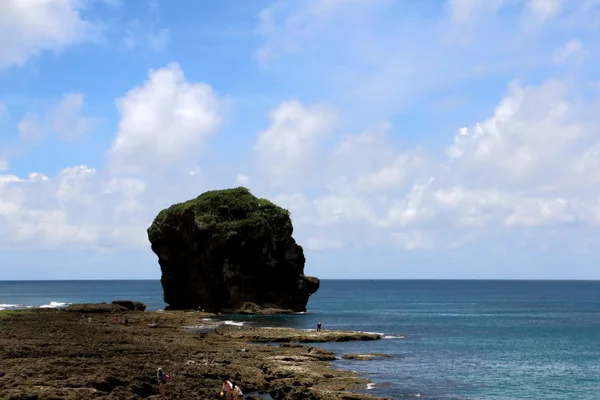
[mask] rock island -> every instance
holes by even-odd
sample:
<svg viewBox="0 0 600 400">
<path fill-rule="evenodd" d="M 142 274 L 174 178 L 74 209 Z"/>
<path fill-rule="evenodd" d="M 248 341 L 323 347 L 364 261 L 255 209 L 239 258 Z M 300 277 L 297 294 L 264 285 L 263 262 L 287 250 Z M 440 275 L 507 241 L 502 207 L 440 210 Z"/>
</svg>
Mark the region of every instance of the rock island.
<svg viewBox="0 0 600 400">
<path fill-rule="evenodd" d="M 162 275 L 161 281 L 164 292 L 164 300 L 172 310 L 197 309 L 212 312 L 234 312 L 257 313 L 282 312 L 304 312 L 310 295 L 319 289 L 319 279 L 304 275 L 305 258 L 302 247 L 292 238 L 293 228 L 289 211 L 274 204 L 269 200 L 257 198 L 244 186 L 232 189 L 208 191 L 194 199 L 169 207 L 159 213 L 147 231 L 152 250 L 158 257 Z"/>
</svg>

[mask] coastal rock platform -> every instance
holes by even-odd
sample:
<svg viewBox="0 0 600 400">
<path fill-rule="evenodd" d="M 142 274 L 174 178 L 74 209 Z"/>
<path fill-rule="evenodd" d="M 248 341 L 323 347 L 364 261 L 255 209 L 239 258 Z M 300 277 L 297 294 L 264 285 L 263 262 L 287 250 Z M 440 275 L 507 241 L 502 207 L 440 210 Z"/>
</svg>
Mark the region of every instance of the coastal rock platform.
<svg viewBox="0 0 600 400">
<path fill-rule="evenodd" d="M 261 328 L 249 327 L 221 326 L 215 332 L 220 335 L 231 339 L 244 340 L 260 343 L 276 342 L 281 343 L 314 343 L 337 342 L 360 341 L 377 340 L 381 339 L 381 334 L 347 331 L 323 330 L 319 332 L 315 330 L 303 330 L 288 328 Z"/>
<path fill-rule="evenodd" d="M 118 400 L 159 399 L 155 378 L 156 369 L 161 366 L 172 378 L 166 389 L 169 399 L 190 400 L 218 398 L 222 380 L 226 378 L 234 380 L 254 399 L 268 393 L 274 400 L 291 399 L 316 400 L 357 399 L 375 399 L 362 391 L 367 387 L 368 380 L 350 371 L 335 370 L 329 363 L 336 358 L 334 353 L 311 346 L 291 342 L 323 342 L 327 340 L 371 340 L 377 337 L 360 333 L 299 331 L 291 329 L 250 329 L 219 326 L 210 333 L 195 334 L 185 327 L 215 324 L 215 320 L 207 321 L 204 313 L 175 311 L 158 312 L 124 311 L 105 313 L 68 312 L 64 310 L 33 310 L 13 313 L 0 321 L 0 357 L 2 361 L 0 379 L 0 398 L 13 400 L 24 399 L 95 399 Z M 267 342 L 281 342 L 275 346 Z"/>
</svg>

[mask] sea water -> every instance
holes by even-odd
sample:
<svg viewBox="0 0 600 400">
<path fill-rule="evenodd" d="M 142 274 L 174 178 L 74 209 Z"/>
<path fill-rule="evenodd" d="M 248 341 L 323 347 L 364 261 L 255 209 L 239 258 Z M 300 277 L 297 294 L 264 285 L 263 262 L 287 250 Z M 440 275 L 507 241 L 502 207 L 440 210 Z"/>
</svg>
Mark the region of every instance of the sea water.
<svg viewBox="0 0 600 400">
<path fill-rule="evenodd" d="M 383 333 L 384 339 L 379 341 L 318 344 L 339 354 L 375 352 L 391 354 L 395 358 L 370 361 L 337 361 L 336 366 L 361 372 L 374 381 L 365 392 L 400 399 L 568 399 L 591 400 L 600 399 L 600 282 L 560 281 L 464 281 L 402 280 L 361 281 L 323 280 L 319 291 L 311 297 L 307 312 L 301 315 L 224 317 L 212 319 L 217 322 L 312 329 L 322 320 L 323 329 L 344 329 Z M 0 282 L 0 308 L 59 307 L 69 303 L 111 301 L 115 299 L 128 299 L 145 302 L 150 310 L 164 307 L 160 283 L 156 281 L 55 281 L 51 282 Z"/>
</svg>

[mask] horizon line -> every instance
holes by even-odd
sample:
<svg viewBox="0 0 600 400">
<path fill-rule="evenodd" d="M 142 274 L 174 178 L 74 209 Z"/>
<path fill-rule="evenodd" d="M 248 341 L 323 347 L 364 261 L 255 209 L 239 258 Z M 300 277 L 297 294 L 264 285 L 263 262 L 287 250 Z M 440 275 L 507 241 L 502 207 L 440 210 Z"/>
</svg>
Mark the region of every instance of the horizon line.
<svg viewBox="0 0 600 400">
<path fill-rule="evenodd" d="M 317 278 L 321 281 L 502 281 L 513 282 L 520 281 L 543 282 L 600 282 L 599 278 Z M 160 278 L 133 279 L 129 278 L 122 279 L 114 278 L 78 278 L 74 279 L 0 279 L 0 283 L 5 282 L 94 282 L 139 282 L 160 281 Z"/>
</svg>

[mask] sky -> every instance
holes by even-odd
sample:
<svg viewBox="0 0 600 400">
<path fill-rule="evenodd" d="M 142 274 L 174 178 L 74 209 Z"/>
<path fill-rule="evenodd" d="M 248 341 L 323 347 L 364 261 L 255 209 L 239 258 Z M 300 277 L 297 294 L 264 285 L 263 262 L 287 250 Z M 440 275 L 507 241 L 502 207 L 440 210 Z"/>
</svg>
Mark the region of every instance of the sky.
<svg viewBox="0 0 600 400">
<path fill-rule="evenodd" d="M 210 1 L 182 0 L 3 0 L 0 6 L 0 280 L 39 279 L 159 279 L 157 257 L 151 252 L 146 231 L 159 210 L 210 190 L 242 186 L 291 210 L 295 238 L 304 248 L 307 259 L 305 273 L 323 278 L 550 279 L 600 279 L 600 59 L 600 0 L 230 0 Z"/>
</svg>

